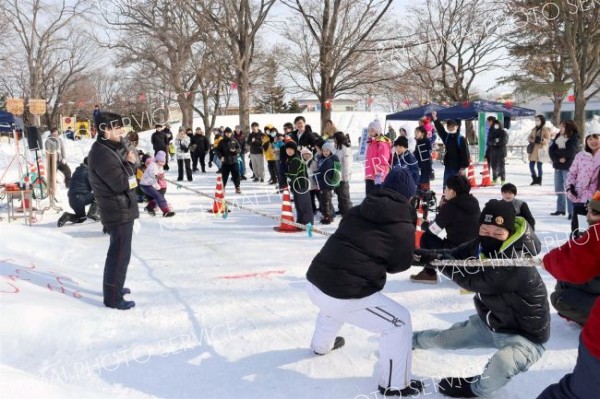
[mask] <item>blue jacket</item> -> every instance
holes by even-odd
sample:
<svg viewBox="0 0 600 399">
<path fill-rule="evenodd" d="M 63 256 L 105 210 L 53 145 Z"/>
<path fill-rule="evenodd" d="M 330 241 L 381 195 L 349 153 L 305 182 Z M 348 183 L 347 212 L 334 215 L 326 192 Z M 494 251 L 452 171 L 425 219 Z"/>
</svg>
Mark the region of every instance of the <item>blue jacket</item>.
<svg viewBox="0 0 600 399">
<path fill-rule="evenodd" d="M 418 187 L 419 183 L 419 176 L 420 172 L 419 168 L 419 164 L 414 154 L 407 150 L 400 156 L 394 151 L 392 158 L 392 168 L 397 167 L 403 168 L 407 168 L 411 174 L 413 180 Z"/>
<path fill-rule="evenodd" d="M 321 156 L 318 159 L 317 180 L 320 191 L 321 190 L 327 189 L 332 191 L 335 187 L 331 184 L 328 183 L 332 181 L 334 170 L 334 162 L 339 162 L 339 158 L 333 154 L 326 158 Z"/>
</svg>

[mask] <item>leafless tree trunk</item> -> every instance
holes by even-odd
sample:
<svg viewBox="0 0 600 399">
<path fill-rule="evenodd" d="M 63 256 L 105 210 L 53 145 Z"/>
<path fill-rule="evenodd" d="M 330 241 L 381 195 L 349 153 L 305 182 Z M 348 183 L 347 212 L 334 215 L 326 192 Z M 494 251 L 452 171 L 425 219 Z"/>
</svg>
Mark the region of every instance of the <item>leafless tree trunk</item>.
<svg viewBox="0 0 600 399">
<path fill-rule="evenodd" d="M 294 44 L 286 62 L 290 76 L 300 88 L 317 96 L 321 104 L 321 126 L 331 117 L 331 102 L 337 95 L 355 93 L 359 88 L 388 79 L 390 75 L 381 70 L 375 51 L 381 43 L 385 42 L 390 33 L 389 28 L 383 22 L 383 18 L 392 4 L 393 0 L 281 0 L 301 17 L 304 23 L 299 29 L 293 25 L 287 28 L 286 38 Z M 303 82 L 294 75 L 299 75 Z"/>
<path fill-rule="evenodd" d="M 250 130 L 250 93 L 252 80 L 249 72 L 254 61 L 255 45 L 258 32 L 263 25 L 272 7 L 278 0 L 202 0 L 195 3 L 195 19 L 198 24 L 214 32 L 219 36 L 221 48 L 226 48 L 231 58 L 231 64 L 236 70 L 235 76 L 239 101 L 239 112 L 240 124 L 245 132 Z"/>
</svg>

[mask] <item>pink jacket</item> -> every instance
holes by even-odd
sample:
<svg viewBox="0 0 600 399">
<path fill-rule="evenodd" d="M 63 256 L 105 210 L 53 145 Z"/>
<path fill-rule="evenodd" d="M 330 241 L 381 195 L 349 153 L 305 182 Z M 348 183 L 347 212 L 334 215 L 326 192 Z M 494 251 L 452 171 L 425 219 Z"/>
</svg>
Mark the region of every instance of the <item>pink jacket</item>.
<svg viewBox="0 0 600 399">
<path fill-rule="evenodd" d="M 385 136 L 381 135 L 374 138 L 369 138 L 365 162 L 365 180 L 375 180 L 375 176 L 379 174 L 382 182 L 390 171 L 391 159 L 391 152 L 392 142 Z"/>
<path fill-rule="evenodd" d="M 581 151 L 576 155 L 568 173 L 566 185 L 567 189 L 571 185 L 575 186 L 577 192 L 577 196 L 574 196 L 571 192 L 567 192 L 567 196 L 573 203 L 584 203 L 590 199 L 591 199 L 598 187 L 598 176 L 600 169 L 600 150 L 594 155 L 586 151 Z"/>
</svg>

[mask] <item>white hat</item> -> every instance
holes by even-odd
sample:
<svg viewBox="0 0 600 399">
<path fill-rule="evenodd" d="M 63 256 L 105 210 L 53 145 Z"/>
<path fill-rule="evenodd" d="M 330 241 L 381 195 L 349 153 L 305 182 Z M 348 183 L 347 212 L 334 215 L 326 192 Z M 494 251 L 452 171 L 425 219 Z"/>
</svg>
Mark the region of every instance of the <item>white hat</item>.
<svg viewBox="0 0 600 399">
<path fill-rule="evenodd" d="M 375 129 L 378 135 L 382 134 L 382 126 L 379 120 L 378 121 L 377 119 L 368 124 L 368 129 Z"/>
<path fill-rule="evenodd" d="M 585 133 L 585 140 L 592 135 L 596 135 L 600 134 L 600 120 L 596 118 L 594 118 L 590 123 Z"/>
</svg>

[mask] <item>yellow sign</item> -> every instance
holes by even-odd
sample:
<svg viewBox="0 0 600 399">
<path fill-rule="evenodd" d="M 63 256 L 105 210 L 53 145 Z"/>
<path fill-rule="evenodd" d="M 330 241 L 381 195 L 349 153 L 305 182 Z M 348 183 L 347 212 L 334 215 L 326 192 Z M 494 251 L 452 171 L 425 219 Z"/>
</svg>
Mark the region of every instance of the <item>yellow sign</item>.
<svg viewBox="0 0 600 399">
<path fill-rule="evenodd" d="M 28 104 L 31 114 L 38 116 L 45 114 L 46 110 L 46 101 L 43 99 L 30 99 Z"/>
<path fill-rule="evenodd" d="M 24 100 L 20 98 L 8 98 L 6 101 L 6 108 L 8 112 L 14 115 L 22 115 L 24 112 Z"/>
<path fill-rule="evenodd" d="M 89 127 L 89 122 L 87 121 L 77 121 L 76 125 L 75 136 L 77 138 L 88 137 L 88 139 L 91 135 L 90 134 Z"/>
</svg>

